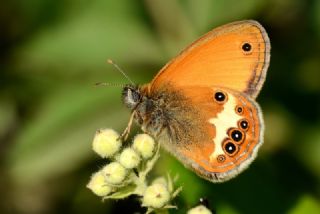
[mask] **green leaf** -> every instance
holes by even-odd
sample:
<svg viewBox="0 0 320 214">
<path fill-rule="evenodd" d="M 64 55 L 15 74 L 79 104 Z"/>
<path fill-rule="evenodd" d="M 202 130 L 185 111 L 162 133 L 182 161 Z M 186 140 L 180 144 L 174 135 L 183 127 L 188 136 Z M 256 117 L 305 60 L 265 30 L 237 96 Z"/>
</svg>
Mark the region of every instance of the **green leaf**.
<svg viewBox="0 0 320 214">
<path fill-rule="evenodd" d="M 311 214 L 320 213 L 320 201 L 310 195 L 303 195 L 299 200 L 295 207 L 290 210 L 292 211 L 289 211 L 289 214 L 302 214 L 309 213 Z"/>
<path fill-rule="evenodd" d="M 131 184 L 133 185 L 128 185 L 119 189 L 114 193 L 110 195 L 103 197 L 103 200 L 110 199 L 123 199 L 133 194 L 135 194 L 136 185 Z"/>
</svg>

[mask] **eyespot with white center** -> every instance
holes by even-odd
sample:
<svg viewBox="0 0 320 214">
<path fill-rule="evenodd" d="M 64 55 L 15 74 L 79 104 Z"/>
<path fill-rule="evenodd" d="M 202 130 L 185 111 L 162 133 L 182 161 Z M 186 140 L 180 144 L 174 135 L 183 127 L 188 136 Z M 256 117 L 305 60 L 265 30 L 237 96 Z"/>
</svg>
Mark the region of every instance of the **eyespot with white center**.
<svg viewBox="0 0 320 214">
<path fill-rule="evenodd" d="M 249 129 L 249 123 L 246 119 L 242 119 L 238 122 L 238 126 L 241 130 L 246 131 Z"/>
<path fill-rule="evenodd" d="M 225 153 L 229 156 L 233 156 L 237 153 L 239 149 L 238 145 L 237 145 L 230 140 L 231 139 L 226 139 L 223 143 L 222 147 Z"/>
<path fill-rule="evenodd" d="M 238 106 L 238 104 L 235 109 L 235 110 L 238 115 L 242 115 L 244 111 L 243 107 L 242 106 Z"/>
<path fill-rule="evenodd" d="M 235 143 L 240 144 L 244 141 L 245 136 L 244 132 L 241 131 L 241 130 L 234 128 L 233 128 L 229 130 L 228 133 L 229 136 Z"/>
<path fill-rule="evenodd" d="M 227 94 L 221 91 L 216 91 L 214 94 L 214 99 L 217 103 L 222 104 L 226 102 L 227 100 Z"/>
<path fill-rule="evenodd" d="M 241 47 L 242 51 L 245 55 L 251 54 L 252 52 L 252 45 L 248 42 L 244 42 Z"/>
</svg>

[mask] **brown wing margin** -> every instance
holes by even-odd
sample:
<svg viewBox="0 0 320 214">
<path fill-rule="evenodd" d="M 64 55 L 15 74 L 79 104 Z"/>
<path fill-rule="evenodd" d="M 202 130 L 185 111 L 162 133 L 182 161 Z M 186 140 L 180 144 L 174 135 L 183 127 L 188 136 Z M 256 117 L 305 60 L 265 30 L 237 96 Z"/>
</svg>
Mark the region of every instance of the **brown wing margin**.
<svg viewBox="0 0 320 214">
<path fill-rule="evenodd" d="M 251 24 L 255 25 L 259 30 L 262 36 L 265 46 L 263 57 L 264 57 L 263 64 L 259 65 L 258 63 L 255 69 L 254 74 L 250 80 L 249 82 L 249 86 L 248 88 L 244 93 L 255 99 L 258 95 L 264 83 L 266 78 L 266 74 L 270 63 L 270 53 L 271 47 L 270 40 L 264 28 L 256 21 L 252 20 L 248 20 Z M 260 70 L 259 75 L 256 74 L 258 69 L 259 70 Z"/>
</svg>

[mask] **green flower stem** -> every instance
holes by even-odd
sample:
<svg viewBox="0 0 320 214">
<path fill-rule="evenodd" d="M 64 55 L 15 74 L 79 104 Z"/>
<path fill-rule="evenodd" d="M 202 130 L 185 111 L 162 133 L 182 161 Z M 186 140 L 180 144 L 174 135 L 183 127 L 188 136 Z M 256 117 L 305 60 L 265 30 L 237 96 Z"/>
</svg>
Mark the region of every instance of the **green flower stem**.
<svg viewBox="0 0 320 214">
<path fill-rule="evenodd" d="M 147 162 L 143 167 L 144 169 L 140 171 L 139 175 L 137 177 L 136 174 L 133 178 L 133 181 L 136 185 L 137 187 L 134 193 L 142 197 L 147 187 L 146 177 L 149 172 L 151 171 L 159 157 L 160 157 L 160 145 L 158 144 L 156 152 L 152 158 L 152 159 Z"/>
<path fill-rule="evenodd" d="M 139 174 L 139 178 L 143 180 L 147 179 L 146 178 L 146 175 L 151 171 L 159 157 L 160 157 L 160 145 L 158 142 L 157 147 L 157 149 L 155 154 L 151 160 L 146 163 L 145 168 L 146 169 L 142 170 L 141 171 Z"/>
</svg>

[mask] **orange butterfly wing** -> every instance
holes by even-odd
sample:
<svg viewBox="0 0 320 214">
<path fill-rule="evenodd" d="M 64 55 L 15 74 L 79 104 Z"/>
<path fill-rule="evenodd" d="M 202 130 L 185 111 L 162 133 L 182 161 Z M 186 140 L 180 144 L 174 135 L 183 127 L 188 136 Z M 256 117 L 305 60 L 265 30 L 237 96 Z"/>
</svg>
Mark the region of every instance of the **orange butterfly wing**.
<svg viewBox="0 0 320 214">
<path fill-rule="evenodd" d="M 214 29 L 196 41 L 170 62 L 161 70 L 151 83 L 145 86 L 146 93 L 150 97 L 155 98 L 163 96 L 167 98 L 167 113 L 173 117 L 167 124 L 167 131 L 163 131 L 158 137 L 159 141 L 168 151 L 172 153 L 188 167 L 193 169 L 199 175 L 213 182 L 220 182 L 228 180 L 240 173 L 253 161 L 262 142 L 264 127 L 260 108 L 254 100 L 259 93 L 264 82 L 270 58 L 270 41 L 263 27 L 255 21 L 250 20 L 231 23 Z M 221 104 L 215 100 L 215 93 L 220 90 L 228 98 Z M 243 120 L 248 127 L 242 127 Z M 239 105 L 243 111 L 238 112 Z M 241 135 L 240 141 L 236 140 Z"/>
<path fill-rule="evenodd" d="M 158 74 L 151 83 L 151 90 L 155 90 L 170 81 L 176 86 L 189 86 L 187 85 L 210 86 L 217 85 L 229 88 L 246 94 L 254 98 L 257 96 L 264 82 L 270 58 L 270 44 L 269 39 L 263 27 L 258 22 L 249 20 L 231 23 L 217 28 L 211 31 L 196 41 L 187 48 L 179 55 L 167 64 Z"/>
</svg>

